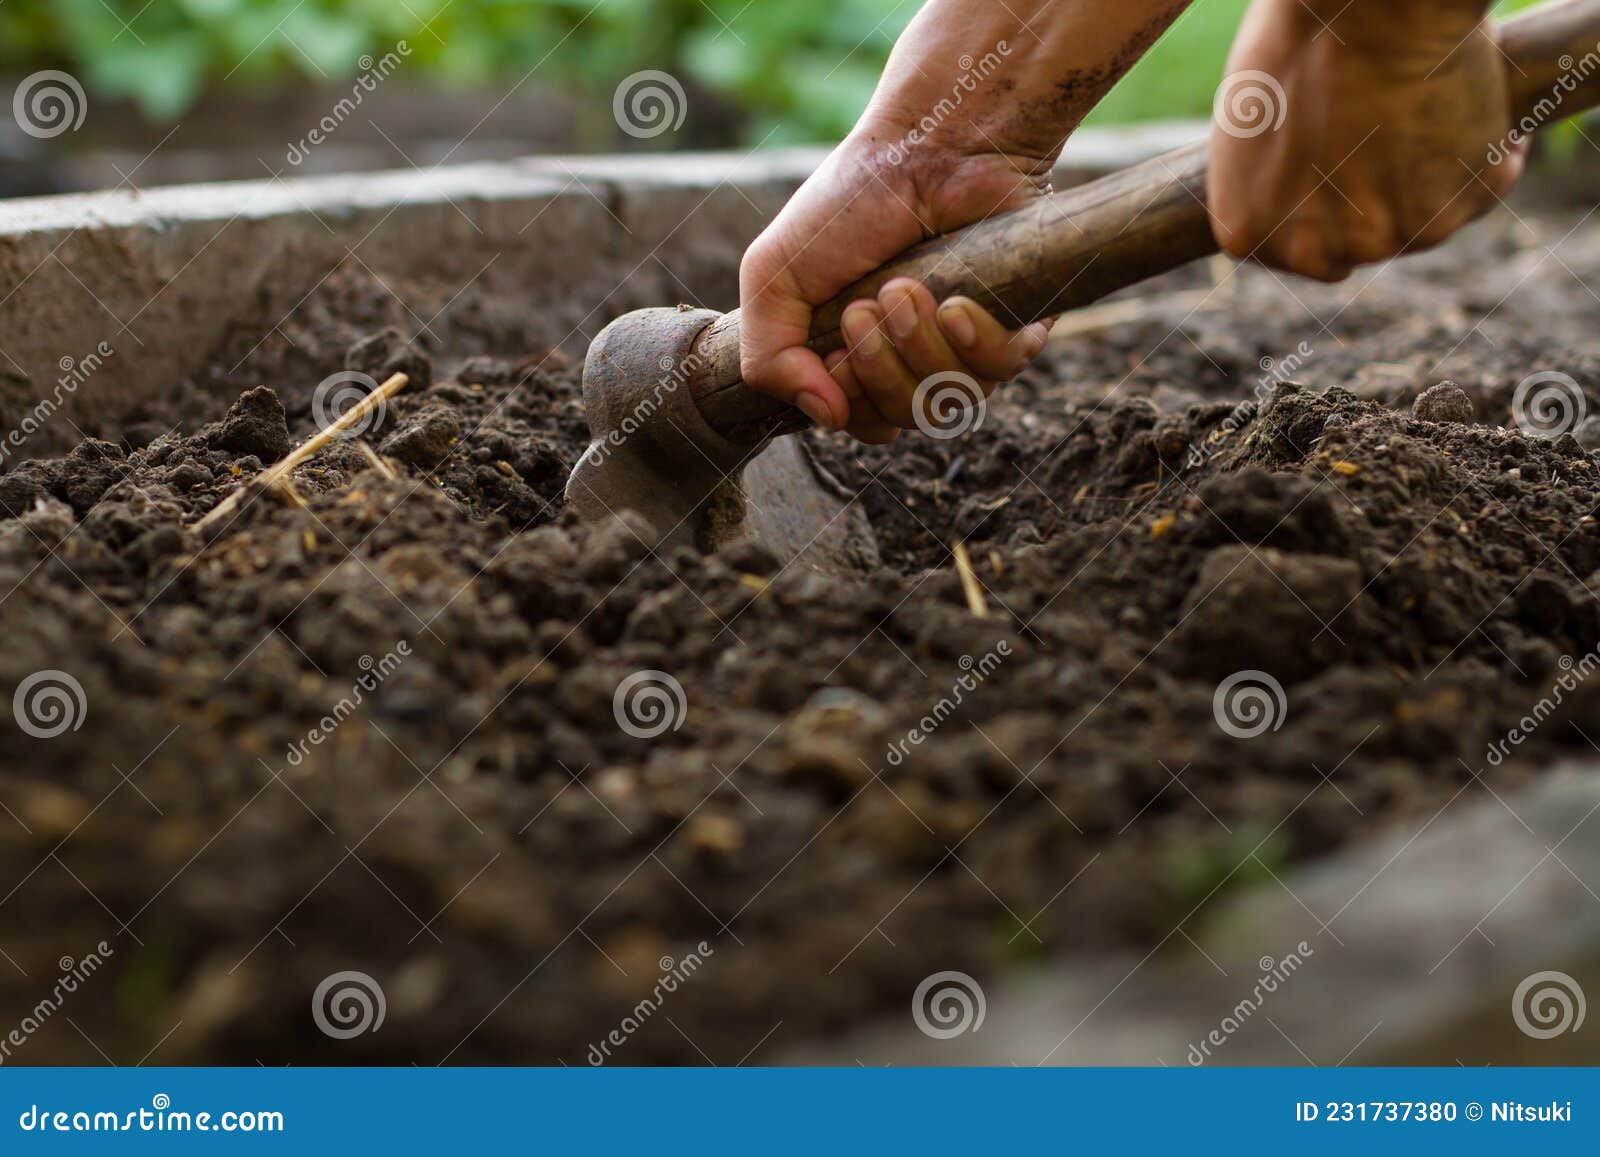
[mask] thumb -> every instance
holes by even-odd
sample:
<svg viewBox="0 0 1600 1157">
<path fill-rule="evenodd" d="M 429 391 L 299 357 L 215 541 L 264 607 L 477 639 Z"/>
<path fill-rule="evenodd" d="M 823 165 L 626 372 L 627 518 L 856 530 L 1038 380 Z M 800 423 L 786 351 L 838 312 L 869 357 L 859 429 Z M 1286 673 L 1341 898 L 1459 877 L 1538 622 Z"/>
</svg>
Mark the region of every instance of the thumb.
<svg viewBox="0 0 1600 1157">
<path fill-rule="evenodd" d="M 740 329 L 741 374 L 748 387 L 797 407 L 816 424 L 830 430 L 844 429 L 850 419 L 850 403 L 841 386 L 828 372 L 821 357 L 807 347 L 813 308 L 780 279 L 750 286 L 748 277 L 742 277 L 746 282 Z"/>
</svg>

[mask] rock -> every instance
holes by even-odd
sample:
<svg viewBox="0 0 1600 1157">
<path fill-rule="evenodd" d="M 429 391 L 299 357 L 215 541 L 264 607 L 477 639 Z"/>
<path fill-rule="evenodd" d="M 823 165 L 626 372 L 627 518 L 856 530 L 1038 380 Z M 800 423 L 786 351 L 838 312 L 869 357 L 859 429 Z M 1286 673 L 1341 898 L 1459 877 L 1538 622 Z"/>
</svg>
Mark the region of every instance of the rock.
<svg viewBox="0 0 1600 1157">
<path fill-rule="evenodd" d="M 1443 381 L 1422 392 L 1413 402 L 1412 415 L 1419 420 L 1433 422 L 1471 423 L 1476 419 L 1470 398 L 1462 388 L 1452 381 Z"/>
<path fill-rule="evenodd" d="M 349 349 L 345 358 L 345 369 L 369 375 L 380 384 L 395 373 L 405 373 L 409 379 L 409 389 L 415 391 L 427 390 L 433 383 L 433 366 L 430 358 L 406 339 L 398 329 L 389 327 L 364 338 Z"/>
<path fill-rule="evenodd" d="M 284 407 L 273 390 L 264 386 L 258 386 L 242 394 L 230 408 L 220 423 L 206 431 L 207 441 L 214 447 L 240 456 L 254 455 L 263 462 L 273 462 L 285 456 L 291 447 Z"/>
<path fill-rule="evenodd" d="M 383 454 L 423 469 L 429 469 L 439 464 L 449 453 L 460 433 L 459 423 L 450 411 L 440 408 L 427 408 L 412 416 L 380 445 Z"/>
</svg>

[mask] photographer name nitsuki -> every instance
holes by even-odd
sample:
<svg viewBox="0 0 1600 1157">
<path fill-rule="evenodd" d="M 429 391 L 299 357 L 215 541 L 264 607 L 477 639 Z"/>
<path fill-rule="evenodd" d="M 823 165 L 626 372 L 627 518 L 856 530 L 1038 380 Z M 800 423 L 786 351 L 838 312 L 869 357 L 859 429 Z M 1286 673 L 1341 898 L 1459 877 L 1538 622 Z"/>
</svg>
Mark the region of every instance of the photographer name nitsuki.
<svg viewBox="0 0 1600 1157">
<path fill-rule="evenodd" d="M 1572 1121 L 1572 1103 L 1569 1099 L 1565 1104 L 1554 1102 L 1548 1104 L 1532 1105 L 1516 1102 L 1494 1102 L 1489 1107 L 1489 1121 L 1538 1123 L 1568 1123 Z"/>
</svg>

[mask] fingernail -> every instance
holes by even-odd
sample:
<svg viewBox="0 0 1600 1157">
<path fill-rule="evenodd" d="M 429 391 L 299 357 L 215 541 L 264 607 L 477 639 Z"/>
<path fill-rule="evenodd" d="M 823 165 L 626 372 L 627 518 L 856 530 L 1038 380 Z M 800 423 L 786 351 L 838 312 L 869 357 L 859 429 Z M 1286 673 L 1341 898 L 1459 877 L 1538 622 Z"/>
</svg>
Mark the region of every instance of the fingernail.
<svg viewBox="0 0 1600 1157">
<path fill-rule="evenodd" d="M 949 338 L 960 348 L 969 348 L 977 342 L 976 328 L 971 318 L 961 306 L 947 303 L 939 308 L 938 315 L 941 324 Z"/>
<path fill-rule="evenodd" d="M 887 313 L 887 321 L 892 336 L 898 341 L 911 336 L 917 328 L 919 320 L 913 296 L 910 290 L 902 288 L 890 296 L 894 298 L 892 307 Z"/>
<path fill-rule="evenodd" d="M 871 312 L 863 308 L 852 308 L 845 311 L 842 319 L 846 337 L 849 341 L 853 352 L 868 358 L 876 357 L 881 351 L 883 346 L 882 336 L 877 327 L 876 320 Z"/>
<path fill-rule="evenodd" d="M 832 430 L 834 428 L 829 407 L 817 396 L 810 394 L 801 394 L 797 399 L 795 404 L 814 424 L 824 429 Z"/>
<path fill-rule="evenodd" d="M 1030 361 L 1042 351 L 1048 341 L 1049 327 L 1043 323 L 1035 323 L 1024 331 L 1021 351 L 1025 359 Z"/>
</svg>

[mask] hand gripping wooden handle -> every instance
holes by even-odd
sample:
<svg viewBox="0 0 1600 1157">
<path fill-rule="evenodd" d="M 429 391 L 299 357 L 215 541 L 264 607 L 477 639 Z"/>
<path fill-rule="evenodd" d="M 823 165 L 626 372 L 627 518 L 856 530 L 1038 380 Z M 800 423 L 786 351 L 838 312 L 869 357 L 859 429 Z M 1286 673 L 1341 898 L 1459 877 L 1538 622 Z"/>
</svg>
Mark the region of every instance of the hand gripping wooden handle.
<svg viewBox="0 0 1600 1157">
<path fill-rule="evenodd" d="M 956 294 L 969 296 L 1013 328 L 1090 303 L 1110 293 L 1217 251 L 1206 208 L 1208 146 L 1201 141 L 1076 188 L 1040 197 L 1024 207 L 924 242 L 852 285 L 815 312 L 809 346 L 822 355 L 843 347 L 839 318 L 847 303 L 872 296 L 891 279 L 907 276 L 926 284 L 937 301 Z M 1600 0 L 1565 0 L 1524 13 L 1498 26 L 1506 57 L 1514 127 L 1517 137 L 1600 104 Z M 696 343 L 701 366 L 689 386 L 706 421 L 726 437 L 755 444 L 769 436 L 805 429 L 810 421 L 787 404 L 750 390 L 741 379 L 739 355 L 740 314 L 734 310 L 711 324 Z"/>
</svg>

